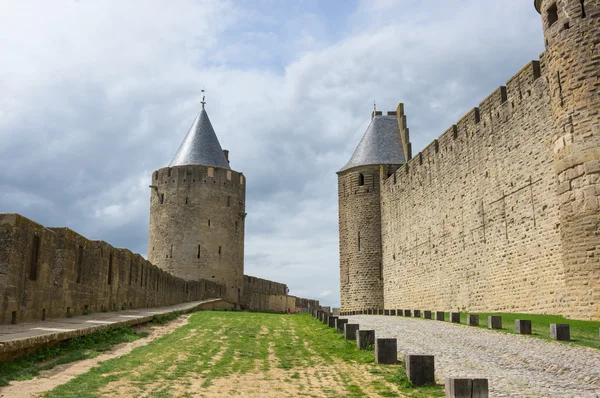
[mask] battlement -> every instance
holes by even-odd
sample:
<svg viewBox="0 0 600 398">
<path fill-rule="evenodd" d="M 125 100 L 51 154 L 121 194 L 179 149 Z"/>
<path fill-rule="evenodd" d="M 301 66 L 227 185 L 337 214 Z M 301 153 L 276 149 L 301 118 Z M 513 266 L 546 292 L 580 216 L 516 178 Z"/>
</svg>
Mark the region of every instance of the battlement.
<svg viewBox="0 0 600 398">
<path fill-rule="evenodd" d="M 500 86 L 484 99 L 480 103 L 478 107 L 474 107 L 427 146 L 413 158 L 410 154 L 412 150 L 404 109 L 404 104 L 400 103 L 397 109 L 397 113 L 402 145 L 409 161 L 395 173 L 395 181 L 402 180 L 411 176 L 411 172 L 416 173 L 421 165 L 429 166 L 436 163 L 436 158 L 448 156 L 455 152 L 468 151 L 468 147 L 473 145 L 472 141 L 481 139 L 480 134 L 484 131 L 491 133 L 501 125 L 511 118 L 512 114 L 517 111 L 524 101 L 529 101 L 531 97 L 547 95 L 544 90 L 535 90 L 543 73 L 541 61 L 531 61 L 516 74 L 507 81 L 506 86 Z M 382 178 L 388 180 L 388 176 L 382 174 Z"/>
<path fill-rule="evenodd" d="M 212 185 L 217 185 L 228 189 L 241 190 L 245 190 L 246 179 L 243 173 L 228 169 L 218 167 L 201 165 L 187 165 L 181 166 L 165 167 L 157 170 L 152 173 L 152 185 L 161 188 L 177 188 L 189 186 Z"/>
</svg>

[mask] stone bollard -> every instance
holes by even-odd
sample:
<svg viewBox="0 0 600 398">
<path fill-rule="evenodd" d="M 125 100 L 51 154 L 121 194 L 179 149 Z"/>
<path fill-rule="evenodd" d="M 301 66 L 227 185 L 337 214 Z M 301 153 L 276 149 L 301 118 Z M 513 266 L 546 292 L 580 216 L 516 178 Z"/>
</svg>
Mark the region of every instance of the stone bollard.
<svg viewBox="0 0 600 398">
<path fill-rule="evenodd" d="M 375 342 L 375 362 L 381 364 L 393 364 L 397 363 L 397 340 L 392 338 L 378 338 Z"/>
<path fill-rule="evenodd" d="M 384 310 L 384 315 L 389 316 L 390 314 L 390 310 Z"/>
<path fill-rule="evenodd" d="M 524 334 L 528 335 L 532 334 L 532 330 L 531 321 L 529 320 L 516 320 L 515 323 L 516 333 L 519 334 Z"/>
<path fill-rule="evenodd" d="M 434 361 L 434 356 L 430 355 L 425 355 L 405 354 L 405 367 L 408 378 L 415 386 L 420 386 L 431 383 L 435 383 L 434 370 L 435 372 Z"/>
<path fill-rule="evenodd" d="M 550 324 L 550 332 L 551 338 L 556 340 L 563 341 L 570 341 L 570 326 L 567 324 Z"/>
<path fill-rule="evenodd" d="M 451 312 L 450 314 L 450 318 L 452 323 L 460 323 L 460 313 L 456 312 Z"/>
<path fill-rule="evenodd" d="M 335 323 L 338 318 L 337 316 L 329 316 L 328 319 L 328 326 L 331 328 L 335 328 Z"/>
<path fill-rule="evenodd" d="M 432 319 L 432 311 L 425 310 L 424 313 L 424 319 Z"/>
<path fill-rule="evenodd" d="M 420 318 L 421 316 L 421 311 L 419 310 L 413 310 L 413 316 L 416 318 Z"/>
<path fill-rule="evenodd" d="M 379 309 L 378 314 L 380 315 L 384 315 L 384 310 L 383 309 Z"/>
<path fill-rule="evenodd" d="M 445 396 L 448 398 L 488 398 L 489 394 L 488 387 L 488 379 L 482 379 L 454 378 L 450 377 L 446 379 L 445 388 Z"/>
<path fill-rule="evenodd" d="M 442 311 L 436 311 L 436 320 L 441 321 L 445 321 L 445 313 Z"/>
<path fill-rule="evenodd" d="M 368 347 L 374 344 L 375 338 L 375 331 L 373 330 L 358 330 L 356 336 L 356 340 L 358 348 L 364 350 L 368 349 Z"/>
<path fill-rule="evenodd" d="M 324 313 L 323 316 L 322 321 L 324 324 L 328 324 L 328 315 Z"/>
<path fill-rule="evenodd" d="M 343 325 L 344 329 L 344 335 L 345 339 L 352 340 L 356 340 L 356 335 L 359 328 L 359 324 L 351 324 L 347 323 Z"/>
<path fill-rule="evenodd" d="M 335 322 L 335 327 L 338 332 L 343 333 L 344 333 L 344 326 L 347 322 L 348 324 L 348 319 L 341 319 L 337 318 Z"/>
<path fill-rule="evenodd" d="M 409 317 L 411 317 L 411 310 L 404 310 L 404 316 Z"/>
<path fill-rule="evenodd" d="M 396 310 L 390 310 L 390 314 L 391 316 L 395 316 L 396 314 Z"/>
<path fill-rule="evenodd" d="M 397 309 L 396 312 L 396 316 L 402 316 L 403 314 L 403 310 L 399 309 Z"/>
<path fill-rule="evenodd" d="M 495 329 L 502 329 L 502 320 L 501 316 L 488 316 L 488 328 Z"/>
<path fill-rule="evenodd" d="M 470 326 L 479 326 L 480 322 L 479 321 L 479 315 L 469 314 L 467 316 L 467 324 Z"/>
</svg>

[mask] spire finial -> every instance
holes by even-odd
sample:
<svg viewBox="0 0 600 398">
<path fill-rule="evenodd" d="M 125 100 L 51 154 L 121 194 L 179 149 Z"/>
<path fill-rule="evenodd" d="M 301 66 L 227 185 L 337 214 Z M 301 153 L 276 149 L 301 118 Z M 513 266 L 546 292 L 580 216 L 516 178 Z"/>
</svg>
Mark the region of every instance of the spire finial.
<svg viewBox="0 0 600 398">
<path fill-rule="evenodd" d="M 377 113 L 377 103 L 376 105 L 375 100 L 373 100 L 373 112 Z"/>
<path fill-rule="evenodd" d="M 201 91 L 203 94 L 201 103 L 202 105 L 202 109 L 204 109 L 206 103 L 205 98 L 205 94 L 204 96 L 205 90 L 206 89 L 202 89 Z"/>
</svg>

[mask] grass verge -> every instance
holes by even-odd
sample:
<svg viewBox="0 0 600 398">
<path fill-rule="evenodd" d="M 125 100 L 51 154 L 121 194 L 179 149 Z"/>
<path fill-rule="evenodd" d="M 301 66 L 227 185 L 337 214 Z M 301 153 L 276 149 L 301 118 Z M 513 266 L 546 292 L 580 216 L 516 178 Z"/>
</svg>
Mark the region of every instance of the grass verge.
<svg viewBox="0 0 600 398">
<path fill-rule="evenodd" d="M 41 349 L 27 356 L 10 361 L 4 362 L 0 362 L 0 386 L 6 386 L 11 380 L 27 380 L 39 375 L 40 371 L 51 369 L 58 365 L 95 357 L 100 353 L 108 350 L 115 345 L 124 342 L 131 342 L 146 336 L 148 334 L 135 331 L 130 327 L 102 330 L 86 335 L 77 337 L 63 342 L 54 347 Z"/>
<path fill-rule="evenodd" d="M 230 395 L 262 397 L 298 395 L 306 396 L 349 397 L 375 396 L 392 397 L 404 396 L 419 397 L 444 396 L 442 387 L 435 385 L 415 389 L 406 378 L 402 365 L 387 366 L 374 363 L 374 352 L 358 350 L 355 343 L 347 340 L 309 315 L 292 315 L 257 313 L 204 311 L 191 315 L 187 324 L 148 344 L 134 349 L 130 354 L 103 362 L 99 366 L 46 394 L 46 397 L 146 396 L 159 397 Z"/>
</svg>

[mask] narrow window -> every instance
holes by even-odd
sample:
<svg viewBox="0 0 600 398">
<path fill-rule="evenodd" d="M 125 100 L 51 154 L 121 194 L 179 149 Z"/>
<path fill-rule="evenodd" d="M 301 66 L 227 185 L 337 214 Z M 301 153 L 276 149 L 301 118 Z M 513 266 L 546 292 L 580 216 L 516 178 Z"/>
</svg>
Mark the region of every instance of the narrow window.
<svg viewBox="0 0 600 398">
<path fill-rule="evenodd" d="M 211 221 L 209 218 L 208 223 L 209 228 L 211 225 Z"/>
<path fill-rule="evenodd" d="M 547 15 L 548 25 L 549 27 L 553 25 L 558 19 L 558 11 L 556 3 L 553 3 L 547 10 Z"/>
<path fill-rule="evenodd" d="M 584 2 L 586 0 L 580 0 L 581 14 L 581 19 L 586 18 L 586 14 Z"/>
<path fill-rule="evenodd" d="M 164 204 L 164 193 L 162 194 L 160 194 L 160 204 Z"/>
<path fill-rule="evenodd" d="M 43 309 L 42 312 L 42 316 L 41 320 L 44 321 L 45 321 L 46 317 L 46 309 Z"/>
<path fill-rule="evenodd" d="M 171 245 L 170 248 L 170 258 L 173 258 L 173 245 Z"/>
<path fill-rule="evenodd" d="M 361 249 L 361 239 L 360 232 L 358 232 L 358 251 L 362 250 Z"/>
<path fill-rule="evenodd" d="M 108 276 L 108 285 L 110 285 L 112 284 L 113 258 L 112 252 L 109 256 Z"/>
<path fill-rule="evenodd" d="M 128 285 L 131 286 L 132 282 L 132 278 L 133 264 L 132 260 L 130 260 L 129 277 L 128 281 Z"/>
<path fill-rule="evenodd" d="M 238 230 L 238 221 L 235 221 L 235 231 L 237 234 Z"/>
<path fill-rule="evenodd" d="M 40 245 L 41 241 L 39 236 L 34 236 L 33 242 L 33 246 L 31 255 L 30 266 L 29 279 L 33 281 L 37 280 L 38 272 L 38 267 L 39 257 Z"/>
<path fill-rule="evenodd" d="M 188 204 L 189 203 L 188 198 L 187 196 L 185 199 L 185 204 Z"/>
<path fill-rule="evenodd" d="M 17 313 L 16 311 L 12 311 L 11 320 L 11 324 L 16 324 L 17 322 Z"/>
<path fill-rule="evenodd" d="M 382 281 L 383 278 L 383 275 L 382 262 L 379 262 L 379 277 Z"/>
<path fill-rule="evenodd" d="M 200 253 L 201 247 L 199 244 L 197 247 L 197 258 L 200 258 Z"/>
<path fill-rule="evenodd" d="M 218 254 L 221 255 L 222 253 L 222 249 L 220 245 L 218 249 Z"/>
<path fill-rule="evenodd" d="M 78 249 L 78 256 L 76 272 L 76 283 L 80 283 L 81 281 L 82 274 L 83 258 L 83 246 L 79 246 Z"/>
<path fill-rule="evenodd" d="M 231 197 L 229 196 L 227 196 L 227 201 L 226 201 L 227 203 L 227 207 L 230 207 L 231 205 Z"/>
<path fill-rule="evenodd" d="M 359 175 L 359 186 L 364 186 L 365 181 L 364 180 L 364 175 L 365 174 L 361 173 Z"/>
</svg>

